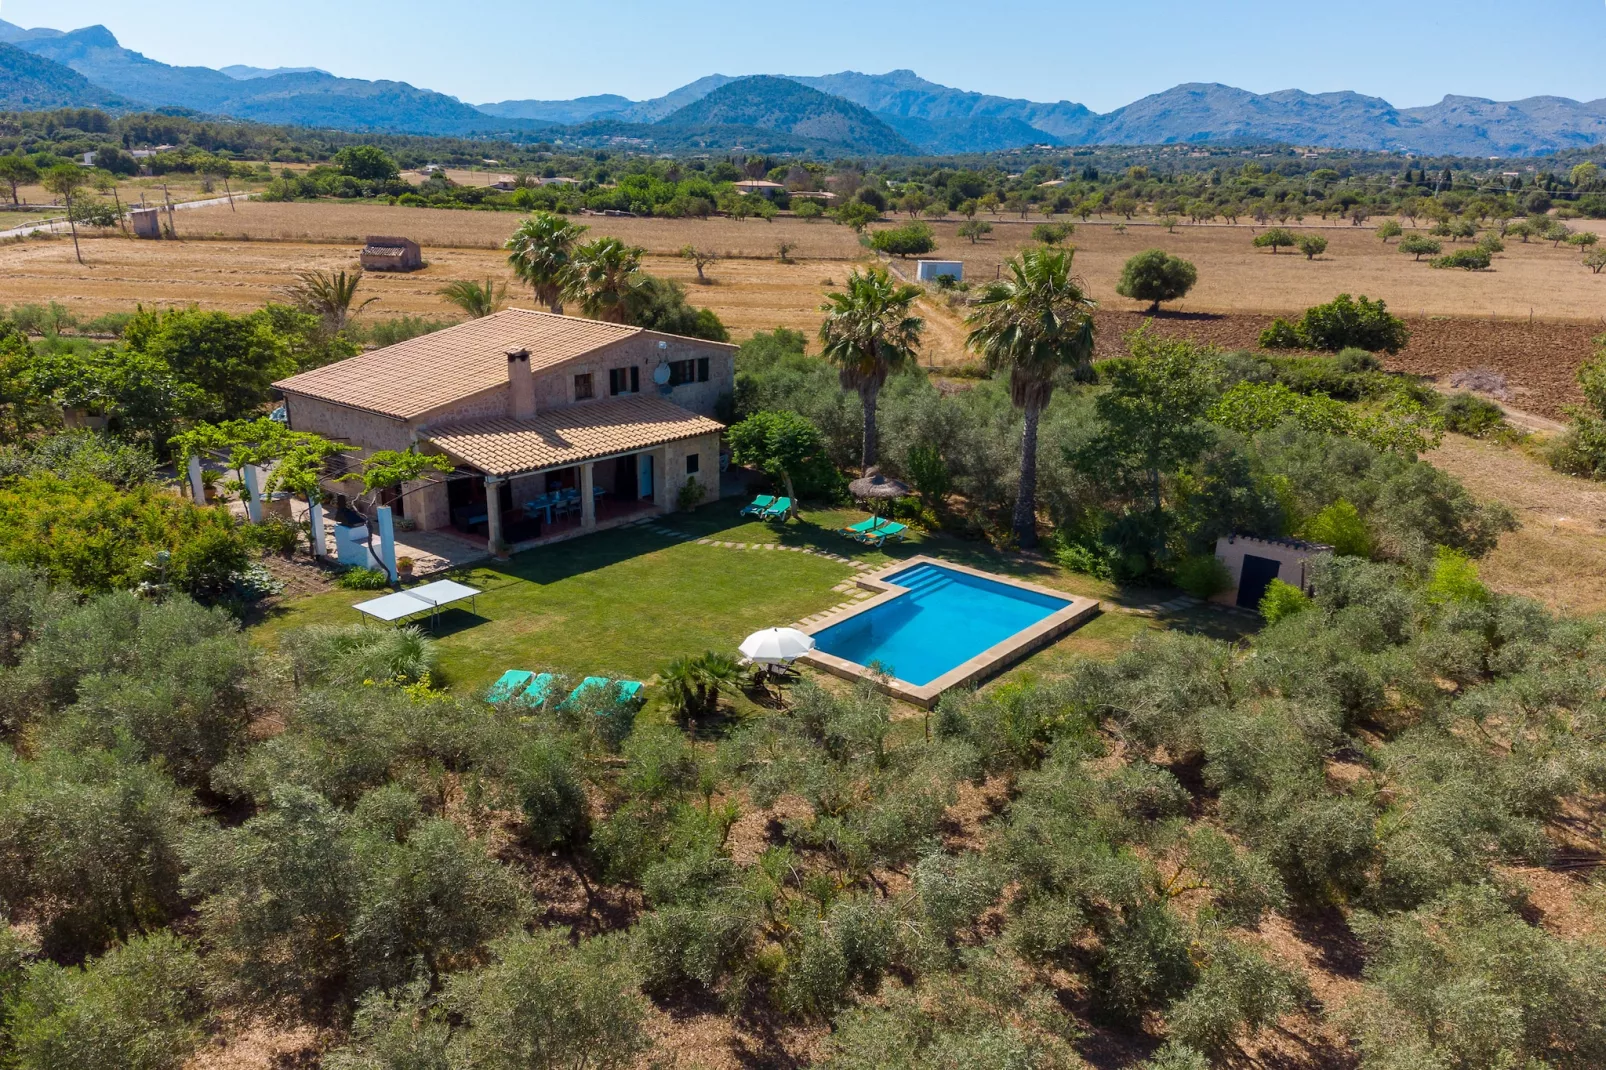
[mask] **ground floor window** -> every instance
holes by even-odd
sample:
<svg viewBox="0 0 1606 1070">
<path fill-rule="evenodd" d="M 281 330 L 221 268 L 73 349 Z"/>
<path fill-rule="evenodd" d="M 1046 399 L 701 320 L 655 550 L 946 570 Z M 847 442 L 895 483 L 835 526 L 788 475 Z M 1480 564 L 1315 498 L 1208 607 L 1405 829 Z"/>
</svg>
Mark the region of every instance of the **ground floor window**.
<svg viewBox="0 0 1606 1070">
<path fill-rule="evenodd" d="M 689 475 L 697 474 L 700 470 L 700 458 L 698 453 L 691 453 L 686 455 L 686 473 Z"/>
</svg>

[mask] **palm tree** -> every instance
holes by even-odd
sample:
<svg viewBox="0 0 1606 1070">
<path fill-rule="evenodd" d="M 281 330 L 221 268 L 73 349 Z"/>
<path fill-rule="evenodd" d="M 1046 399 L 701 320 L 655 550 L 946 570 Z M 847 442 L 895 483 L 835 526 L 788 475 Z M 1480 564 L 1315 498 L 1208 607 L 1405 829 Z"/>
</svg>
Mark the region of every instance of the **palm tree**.
<svg viewBox="0 0 1606 1070">
<path fill-rule="evenodd" d="M 471 318 L 482 318 L 493 314 L 502 308 L 506 298 L 506 284 L 496 284 L 488 277 L 483 285 L 472 280 L 458 280 L 450 283 L 438 292 L 449 301 L 461 309 Z"/>
<path fill-rule="evenodd" d="M 568 295 L 576 299 L 585 315 L 608 322 L 623 323 L 628 319 L 630 299 L 640 284 L 640 259 L 643 252 L 642 248 L 625 245 L 619 238 L 604 237 L 577 247 L 572 254 L 573 278 Z"/>
<path fill-rule="evenodd" d="M 302 272 L 297 275 L 298 282 L 283 291 L 294 304 L 304 311 L 321 317 L 326 331 L 331 334 L 343 331 L 350 319 L 379 298 L 371 298 L 352 308 L 363 274 L 360 268 L 348 274 L 344 269 L 329 274 L 320 270 Z"/>
<path fill-rule="evenodd" d="M 1009 368 L 1011 401 L 1024 412 L 1019 491 L 1013 517 L 1013 530 L 1021 547 L 1036 545 L 1036 456 L 1039 415 L 1052 396 L 1057 371 L 1069 367 L 1079 381 L 1090 379 L 1094 343 L 1093 302 L 1081 280 L 1071 274 L 1073 250 L 1033 249 L 1007 262 L 1012 278 L 991 283 L 974 302 L 974 310 L 965 321 L 970 330 L 966 343 L 983 357 L 991 370 Z"/>
<path fill-rule="evenodd" d="M 717 712 L 720 693 L 733 690 L 740 675 L 740 665 L 731 655 L 709 650 L 701 655 L 677 657 L 661 671 L 660 676 L 670 706 L 685 720 Z"/>
<path fill-rule="evenodd" d="M 537 211 L 524 221 L 504 245 L 509 252 L 509 261 L 520 280 L 532 286 L 537 300 L 547 306 L 554 314 L 563 314 L 563 301 L 573 285 L 572 256 L 575 244 L 588 227 L 572 223 L 563 217 L 549 212 Z"/>
<path fill-rule="evenodd" d="M 922 320 L 909 314 L 913 303 L 922 291 L 915 286 L 895 283 L 884 266 L 862 271 L 855 269 L 849 273 L 845 292 L 829 294 L 821 309 L 826 315 L 819 332 L 825 358 L 837 366 L 842 388 L 858 392 L 863 408 L 862 467 L 867 470 L 876 463 L 877 430 L 876 425 L 878 393 L 891 373 L 913 360 L 924 324 Z"/>
</svg>

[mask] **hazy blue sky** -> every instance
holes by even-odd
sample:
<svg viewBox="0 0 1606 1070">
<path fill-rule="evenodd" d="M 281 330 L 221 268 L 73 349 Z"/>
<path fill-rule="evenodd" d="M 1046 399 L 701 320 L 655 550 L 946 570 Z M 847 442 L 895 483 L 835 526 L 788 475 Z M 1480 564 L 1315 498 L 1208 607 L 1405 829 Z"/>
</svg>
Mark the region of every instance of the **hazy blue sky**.
<svg viewBox="0 0 1606 1070">
<path fill-rule="evenodd" d="M 454 0 L 277 0 L 221 6 L 213 0 L 172 0 L 134 6 L 123 0 L 0 0 L 0 18 L 23 25 L 70 29 L 102 22 L 127 46 L 168 63 L 201 65 L 318 66 L 344 76 L 400 79 L 476 103 L 513 98 L 563 98 L 614 91 L 635 98 L 656 96 L 704 74 L 875 72 L 907 67 L 934 81 L 971 90 L 1050 101 L 1068 98 L 1103 112 L 1183 81 L 1217 81 L 1260 92 L 1293 87 L 1315 92 L 1350 88 L 1407 106 L 1431 103 L 1448 93 L 1506 99 L 1545 94 L 1587 99 L 1606 97 L 1606 1 L 1354 0 L 1339 4 L 1303 4 L 1280 0 L 1149 0 L 1093 3 L 1011 0 L 754 3 L 663 0 L 458 2 Z"/>
</svg>

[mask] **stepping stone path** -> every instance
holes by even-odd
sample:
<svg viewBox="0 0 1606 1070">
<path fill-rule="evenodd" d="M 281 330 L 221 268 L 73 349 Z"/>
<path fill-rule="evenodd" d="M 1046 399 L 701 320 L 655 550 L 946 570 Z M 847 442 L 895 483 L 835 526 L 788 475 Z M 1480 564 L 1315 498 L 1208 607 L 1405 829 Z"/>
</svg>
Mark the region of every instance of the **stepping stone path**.
<svg viewBox="0 0 1606 1070">
<path fill-rule="evenodd" d="M 809 547 L 780 545 L 780 544 L 741 543 L 717 540 L 706 537 L 701 538 L 673 529 L 649 519 L 634 524 L 661 536 L 683 542 L 694 541 L 698 544 L 725 549 L 799 552 L 846 565 L 856 570 L 865 570 L 871 568 L 869 564 L 833 553 Z"/>
</svg>

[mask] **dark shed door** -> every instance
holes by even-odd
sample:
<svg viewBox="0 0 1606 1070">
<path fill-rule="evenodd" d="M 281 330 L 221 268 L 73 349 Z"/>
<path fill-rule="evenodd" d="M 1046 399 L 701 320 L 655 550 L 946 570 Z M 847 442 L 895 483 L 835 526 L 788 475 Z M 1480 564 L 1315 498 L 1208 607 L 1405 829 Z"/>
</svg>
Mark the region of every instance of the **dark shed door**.
<svg viewBox="0 0 1606 1070">
<path fill-rule="evenodd" d="M 1257 608 L 1265 594 L 1270 582 L 1278 576 L 1281 563 L 1275 560 L 1251 555 L 1244 556 L 1237 600 L 1238 607 Z"/>
</svg>

